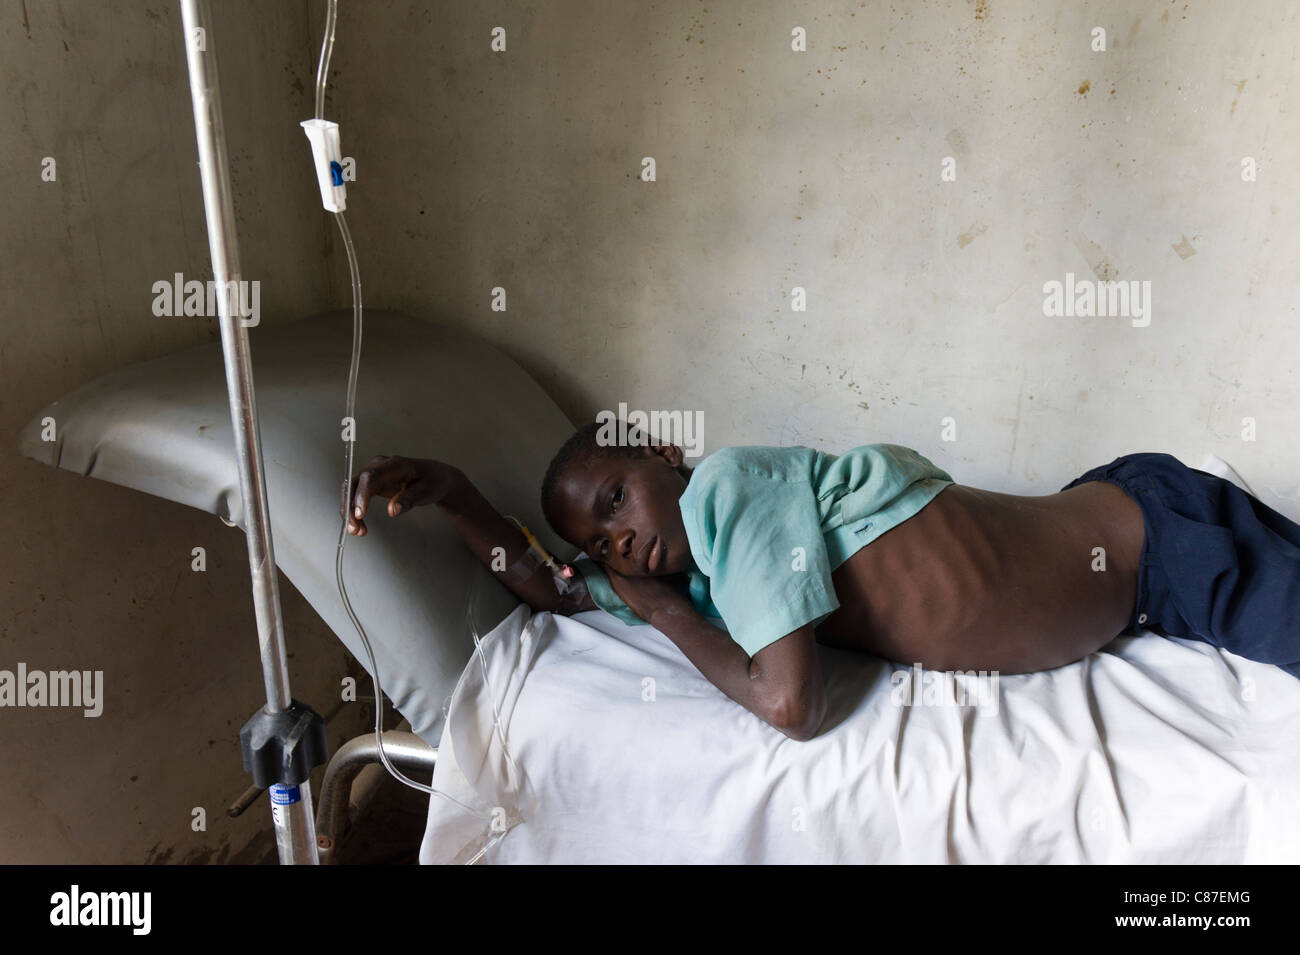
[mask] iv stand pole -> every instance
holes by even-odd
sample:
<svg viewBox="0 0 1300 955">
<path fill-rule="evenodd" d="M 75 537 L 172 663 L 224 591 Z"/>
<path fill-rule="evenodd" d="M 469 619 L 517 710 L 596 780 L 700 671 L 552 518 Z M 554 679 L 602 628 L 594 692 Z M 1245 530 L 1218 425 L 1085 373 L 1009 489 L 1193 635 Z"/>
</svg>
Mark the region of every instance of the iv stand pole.
<svg viewBox="0 0 1300 955">
<path fill-rule="evenodd" d="M 272 716 L 284 714 L 292 705 L 286 659 L 284 631 L 273 550 L 247 330 L 232 300 L 241 277 L 230 177 L 208 0 L 180 0 L 213 275 L 216 286 L 226 379 L 241 488 L 254 603 L 267 701 L 265 711 Z M 302 779 L 293 790 L 301 797 L 288 804 L 276 804 L 277 787 L 272 787 L 273 816 L 280 864 L 319 864 L 309 779 Z"/>
</svg>

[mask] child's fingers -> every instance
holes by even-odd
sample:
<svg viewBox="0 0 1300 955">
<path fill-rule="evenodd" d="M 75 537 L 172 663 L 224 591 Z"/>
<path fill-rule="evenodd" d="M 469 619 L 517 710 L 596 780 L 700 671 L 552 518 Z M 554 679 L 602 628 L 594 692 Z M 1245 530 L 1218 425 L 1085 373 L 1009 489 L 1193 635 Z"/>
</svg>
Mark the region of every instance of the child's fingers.
<svg viewBox="0 0 1300 955">
<path fill-rule="evenodd" d="M 352 496 L 350 517 L 359 521 L 367 515 L 371 497 L 375 494 L 374 483 L 374 472 L 369 468 L 359 473 L 355 479 L 355 490 Z"/>
<path fill-rule="evenodd" d="M 363 537 L 367 531 L 364 518 L 368 511 L 372 498 L 378 496 L 390 498 L 388 513 L 394 517 L 418 503 L 418 495 L 424 491 L 424 483 L 412 474 L 411 464 L 407 459 L 381 455 L 373 458 L 350 482 L 346 492 L 347 526 L 348 532 Z"/>
<path fill-rule="evenodd" d="M 348 531 L 364 537 L 365 527 L 364 518 L 368 511 L 371 499 L 379 490 L 376 479 L 376 469 L 373 463 L 357 474 L 350 483 L 347 508 Z"/>
<path fill-rule="evenodd" d="M 346 529 L 349 534 L 364 534 L 364 523 L 356 518 L 352 510 L 359 475 L 350 479 L 341 489 L 340 504 L 340 516 L 346 517 Z"/>
<path fill-rule="evenodd" d="M 349 509 L 353 501 L 353 490 L 356 484 L 356 479 L 349 483 L 348 495 L 341 509 L 346 519 L 346 525 L 347 533 L 358 536 L 364 536 L 365 530 L 365 522 L 355 516 L 355 512 Z"/>
<path fill-rule="evenodd" d="M 411 499 L 414 495 L 414 489 L 408 490 L 411 486 L 409 479 L 403 479 L 399 487 L 391 495 L 388 507 L 388 513 L 390 517 L 396 517 L 411 506 Z"/>
</svg>

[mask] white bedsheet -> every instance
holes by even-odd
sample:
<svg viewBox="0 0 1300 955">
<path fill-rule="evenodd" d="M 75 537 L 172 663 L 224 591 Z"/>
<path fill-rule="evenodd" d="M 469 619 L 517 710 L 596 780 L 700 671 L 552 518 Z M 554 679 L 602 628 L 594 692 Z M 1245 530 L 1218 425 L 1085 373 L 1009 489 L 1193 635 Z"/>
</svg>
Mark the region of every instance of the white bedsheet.
<svg viewBox="0 0 1300 955">
<path fill-rule="evenodd" d="M 1277 668 L 1244 660 L 1203 643 L 1148 634 L 1122 638 L 1081 662 L 1049 672 L 996 678 L 924 672 L 916 683 L 920 706 L 901 700 L 916 671 L 862 654 L 820 648 L 831 711 L 819 735 L 809 742 L 792 742 L 733 702 L 704 679 L 666 636 L 648 627 L 631 628 L 598 610 L 566 619 L 520 607 L 483 640 L 492 693 L 485 694 L 477 657 L 466 668 L 452 697 L 433 785 L 488 813 L 506 833 L 479 860 L 485 863 L 1300 863 L 1300 681 Z M 464 862 L 493 837 L 492 822 L 472 815 L 432 796 L 421 862 Z M 492 700 L 497 701 L 513 767 L 492 732 Z M 977 703 L 970 707 L 951 702 L 959 686 Z"/>
</svg>

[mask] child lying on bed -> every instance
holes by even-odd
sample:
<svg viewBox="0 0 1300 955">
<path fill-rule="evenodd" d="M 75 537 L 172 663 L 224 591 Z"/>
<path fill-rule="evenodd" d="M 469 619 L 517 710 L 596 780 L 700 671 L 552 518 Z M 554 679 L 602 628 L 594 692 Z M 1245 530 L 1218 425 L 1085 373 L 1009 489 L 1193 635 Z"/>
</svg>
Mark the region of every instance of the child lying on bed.
<svg viewBox="0 0 1300 955">
<path fill-rule="evenodd" d="M 351 481 L 348 533 L 363 535 L 370 498 L 388 497 L 390 517 L 423 504 L 437 504 L 486 566 L 517 568 L 501 578 L 531 608 L 563 613 L 602 608 L 631 623 L 648 622 L 673 640 L 692 663 L 725 694 L 794 740 L 813 738 L 826 715 L 824 685 L 815 643 L 860 650 L 930 669 L 1021 673 L 1065 666 L 1107 645 L 1126 628 L 1194 638 L 1300 676 L 1300 527 L 1236 486 L 1160 453 L 1129 454 L 1087 472 L 1050 496 L 1015 496 L 962 485 L 917 452 L 892 444 L 868 445 L 837 456 L 802 447 L 726 447 L 687 469 L 680 447 L 651 442 L 601 446 L 601 426 L 593 422 L 573 435 L 554 457 L 541 490 L 544 514 L 558 535 L 590 556 L 576 563 L 586 587 L 562 596 L 545 566 L 521 577 L 528 544 L 519 529 L 500 516 L 457 468 L 432 460 L 378 456 Z"/>
</svg>

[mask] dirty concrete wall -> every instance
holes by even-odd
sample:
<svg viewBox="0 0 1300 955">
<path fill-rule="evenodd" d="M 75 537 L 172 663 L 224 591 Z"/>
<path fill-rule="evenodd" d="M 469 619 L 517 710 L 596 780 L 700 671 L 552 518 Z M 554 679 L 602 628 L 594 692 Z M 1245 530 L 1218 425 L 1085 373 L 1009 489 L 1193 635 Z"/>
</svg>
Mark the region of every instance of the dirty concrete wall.
<svg viewBox="0 0 1300 955">
<path fill-rule="evenodd" d="M 6 207 L 0 226 L 0 479 L 9 503 L 0 513 L 0 538 L 5 542 L 0 591 L 0 668 L 103 670 L 103 714 L 95 719 L 67 709 L 0 708 L 0 862 L 256 861 L 275 848 L 265 799 L 235 822 L 224 811 L 250 782 L 241 769 L 237 732 L 263 700 L 244 537 L 208 514 L 20 458 L 15 450 L 17 430 L 48 401 L 110 370 L 219 336 L 215 320 L 153 317 L 151 284 L 179 272 L 205 280 L 211 276 L 179 9 L 173 0 L 107 3 L 5 0 L 0 5 L 0 188 Z M 268 325 L 330 304 L 322 255 L 332 227 L 321 211 L 298 121 L 310 115 L 315 56 L 311 4 L 223 0 L 213 5 L 244 272 L 262 281 L 262 321 Z M 295 694 L 325 707 L 335 698 L 347 654 L 300 595 L 281 580 Z M 201 543 L 209 553 L 207 573 L 191 573 L 189 551 Z M 191 827 L 194 807 L 206 809 L 207 832 Z M 54 181 L 42 180 L 43 158 L 54 158 Z"/>
<path fill-rule="evenodd" d="M 1135 449 L 1170 450 L 1194 465 L 1210 450 L 1234 464 L 1269 504 L 1300 518 L 1295 442 L 1297 265 L 1294 113 L 1296 11 L 1283 2 L 894 3 L 586 2 L 436 4 L 377 1 L 343 6 L 328 110 L 358 168 L 348 196 L 367 302 L 472 329 L 520 359 L 576 419 L 617 406 L 702 412 L 706 452 L 733 443 L 812 444 L 832 451 L 875 440 L 913 445 L 969 485 L 1047 494 L 1087 467 Z M 97 722 L 54 711 L 5 711 L 0 741 L 0 861 L 250 860 L 266 849 L 264 805 L 231 825 L 220 814 L 244 785 L 233 733 L 260 698 L 242 537 L 200 513 L 18 459 L 0 455 L 0 477 L 16 505 L 6 509 L 0 663 L 104 669 L 112 706 Z M 110 369 L 215 336 L 213 325 L 152 318 L 146 291 L 157 278 L 207 268 L 207 250 L 176 4 L 2 0 L 0 180 L 8 213 L 1 225 L 0 427 L 7 436 L 48 400 Z M 324 8 L 321 0 L 221 0 L 216 11 L 244 264 L 264 277 L 263 322 L 348 302 L 346 264 L 300 167 Z M 1044 283 L 1076 278 L 1151 282 L 1150 321 L 1043 315 Z M 296 689 L 319 701 L 333 691 L 343 651 L 287 583 L 283 591 Z M 212 556 L 206 578 L 190 576 L 184 554 L 200 540 Z M 194 805 L 208 808 L 209 833 L 190 830 Z M 58 159 L 58 182 L 40 181 L 42 157 Z M 493 27 L 505 29 L 506 52 L 491 50 Z M 806 30 L 806 51 L 791 50 L 794 28 Z M 493 289 L 505 289 L 507 311 L 493 311 Z M 806 311 L 791 308 L 794 288 L 806 290 Z M 655 159 L 655 181 L 643 181 L 643 158 Z M 1257 441 L 1243 440 L 1243 419 L 1254 419 Z"/>
<path fill-rule="evenodd" d="M 525 363 L 576 419 L 615 408 L 702 411 L 706 452 L 731 443 L 809 444 L 833 451 L 880 440 L 916 447 L 965 483 L 1013 493 L 1051 493 L 1087 468 L 1134 450 L 1168 450 L 1195 467 L 1212 451 L 1235 466 L 1266 502 L 1300 519 L 1295 409 L 1300 398 L 1295 169 L 1300 162 L 1292 90 L 1299 8 L 1283 2 L 897 2 L 554 2 L 533 5 L 372 3 L 342 11 L 334 80 L 345 151 L 358 159 L 350 209 L 368 300 L 477 330 Z M 1149 325 L 1119 317 L 1045 316 L 1044 285 L 1067 278 L 1151 283 Z M 806 30 L 806 53 L 791 50 L 794 29 Z M 656 181 L 643 181 L 643 157 L 656 160 Z M 792 309 L 794 288 L 806 290 L 806 312 Z M 492 50 L 493 28 L 505 30 L 506 51 Z M 493 289 L 505 289 L 507 310 L 493 310 Z M 1243 180 L 1243 161 L 1255 163 L 1257 179 Z"/>
</svg>

